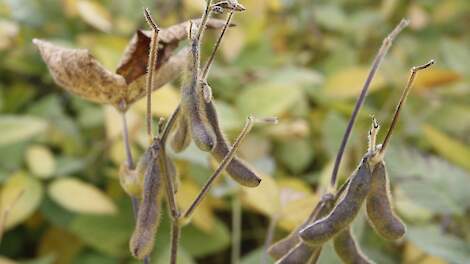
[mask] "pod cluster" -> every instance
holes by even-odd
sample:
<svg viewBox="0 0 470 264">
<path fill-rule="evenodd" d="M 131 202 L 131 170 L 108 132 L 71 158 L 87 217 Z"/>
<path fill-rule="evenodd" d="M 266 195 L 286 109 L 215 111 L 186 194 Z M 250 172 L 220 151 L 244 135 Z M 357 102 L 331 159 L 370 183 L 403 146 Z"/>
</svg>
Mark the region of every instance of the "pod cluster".
<svg viewBox="0 0 470 264">
<path fill-rule="evenodd" d="M 220 163 L 228 154 L 231 147 L 224 134 L 221 128 L 212 95 L 211 88 L 205 79 L 200 68 L 200 40 L 202 36 L 191 26 L 188 33 L 191 43 L 191 48 L 186 69 L 184 73 L 183 83 L 181 88 L 182 94 L 180 105 L 180 109 L 176 117 L 176 125 L 170 139 L 170 144 L 175 152 L 180 152 L 187 148 L 192 140 L 200 150 L 208 152 Z M 227 173 L 237 182 L 242 185 L 249 187 L 255 187 L 260 184 L 261 178 L 246 162 L 235 156 L 226 168 Z M 245 9 L 239 4 L 232 1 L 221 1 L 213 6 L 213 11 L 222 8 L 234 11 L 241 11 Z M 201 27 L 205 27 L 202 23 Z"/>
<path fill-rule="evenodd" d="M 335 197 L 327 202 L 322 201 L 317 220 L 309 219 L 287 237 L 271 246 L 268 252 L 279 263 L 288 264 L 315 263 L 325 242 L 332 240 L 336 252 L 343 263 L 350 264 L 374 263 L 362 253 L 351 230 L 351 224 L 359 212 L 363 204 L 366 204 L 368 220 L 377 234 L 388 240 L 397 240 L 403 237 L 406 232 L 406 226 L 395 213 L 392 206 L 389 180 L 386 170 L 386 165 L 377 151 L 367 153 L 362 159 L 358 167 Z"/>
</svg>

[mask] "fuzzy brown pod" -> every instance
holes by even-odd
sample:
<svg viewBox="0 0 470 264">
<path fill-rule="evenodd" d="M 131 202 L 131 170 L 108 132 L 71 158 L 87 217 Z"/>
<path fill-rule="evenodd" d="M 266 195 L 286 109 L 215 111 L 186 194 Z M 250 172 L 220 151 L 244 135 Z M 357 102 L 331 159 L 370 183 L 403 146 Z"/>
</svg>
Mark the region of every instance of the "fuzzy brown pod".
<svg viewBox="0 0 470 264">
<path fill-rule="evenodd" d="M 179 114 L 176 118 L 175 124 L 174 131 L 171 138 L 170 139 L 170 143 L 173 150 L 178 153 L 184 150 L 188 147 L 191 142 L 191 131 L 189 130 L 188 123 L 186 116 L 181 114 Z"/>
<path fill-rule="evenodd" d="M 345 264 L 372 264 L 373 262 L 366 257 L 361 250 L 358 245 L 353 235 L 350 227 L 343 229 L 339 234 L 335 236 L 333 240 L 333 244 L 335 251 L 341 260 Z"/>
<path fill-rule="evenodd" d="M 272 257 L 277 260 L 284 256 L 295 247 L 300 251 L 306 250 L 305 246 L 299 247 L 298 245 L 301 240 L 299 236 L 298 237 L 298 232 L 310 224 L 315 218 L 319 218 L 323 217 L 330 212 L 334 204 L 334 197 L 331 193 L 327 193 L 322 196 L 320 203 L 315 208 L 307 220 L 295 229 L 286 237 L 278 241 L 272 245 L 268 249 L 268 254 Z M 308 247 L 312 249 L 310 251 L 313 255 L 313 247 Z M 297 253 L 293 252 L 293 254 L 301 254 Z M 303 241 L 302 244 L 306 244 Z"/>
<path fill-rule="evenodd" d="M 362 160 L 360 165 L 351 177 L 344 195 L 337 203 L 330 213 L 326 216 L 301 230 L 299 234 L 303 241 L 311 245 L 321 245 L 332 238 L 345 228 L 349 226 L 358 213 L 369 191 L 371 182 L 371 173 L 368 162 L 368 158 L 366 155 Z"/>
<path fill-rule="evenodd" d="M 299 264 L 310 263 L 311 260 L 318 251 L 321 251 L 321 246 L 316 247 L 312 247 L 303 242 L 300 242 L 292 248 L 289 252 L 276 262 L 276 264 Z"/>
<path fill-rule="evenodd" d="M 406 232 L 406 226 L 394 212 L 391 202 L 390 184 L 386 169 L 385 163 L 381 161 L 376 164 L 372 174 L 371 187 L 368 195 L 366 201 L 367 216 L 371 225 L 378 234 L 384 238 L 390 240 L 397 240 L 404 236 Z"/>
<path fill-rule="evenodd" d="M 150 254 L 153 249 L 155 236 L 160 221 L 160 217 L 162 189 L 162 177 L 160 169 L 157 162 L 155 162 L 158 157 L 159 146 L 152 145 L 147 152 L 149 159 L 146 159 L 144 154 L 144 162 L 146 166 L 145 170 L 144 183 L 140 206 L 137 214 L 136 225 L 129 244 L 131 254 L 138 259 L 142 259 Z"/>
<path fill-rule="evenodd" d="M 230 151 L 230 144 L 221 130 L 217 114 L 213 100 L 205 104 L 205 110 L 209 123 L 213 130 L 215 134 L 216 139 L 216 143 L 214 148 L 211 153 L 215 159 L 220 163 L 224 158 Z M 235 156 L 226 168 L 226 171 L 235 181 L 244 186 L 251 187 L 255 187 L 259 185 L 261 181 L 261 179 L 255 171 L 254 169 L 250 168 L 248 164 L 245 161 Z"/>
</svg>

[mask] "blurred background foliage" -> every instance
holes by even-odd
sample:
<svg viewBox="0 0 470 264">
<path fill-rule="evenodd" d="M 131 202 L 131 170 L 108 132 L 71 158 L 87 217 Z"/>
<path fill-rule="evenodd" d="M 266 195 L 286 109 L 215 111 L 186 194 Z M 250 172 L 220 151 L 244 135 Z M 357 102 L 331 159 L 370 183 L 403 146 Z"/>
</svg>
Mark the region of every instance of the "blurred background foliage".
<svg viewBox="0 0 470 264">
<path fill-rule="evenodd" d="M 354 168 L 367 146 L 367 130 L 373 113 L 386 128 L 410 68 L 434 58 L 438 62 L 432 69 L 421 73 L 406 106 L 387 157 L 397 211 L 407 222 L 409 232 L 403 241 L 387 242 L 375 235 L 363 217 L 355 221 L 355 231 L 365 252 L 378 263 L 436 264 L 445 263 L 470 263 L 470 52 L 470 2 L 466 0 L 424 0 L 408 1 L 334 0 L 241 0 L 247 11 L 234 17 L 238 26 L 228 31 L 210 78 L 223 126 L 231 139 L 235 136 L 249 113 L 259 116 L 278 115 L 281 122 L 277 126 L 258 128 L 244 142 L 240 154 L 265 175 L 261 186 L 254 189 L 239 188 L 228 179 L 220 180 L 194 216 L 193 223 L 183 229 L 180 263 L 226 263 L 230 256 L 232 212 L 242 202 L 242 264 L 259 263 L 269 223 L 276 224 L 274 239 L 279 239 L 305 219 L 326 187 L 333 161 L 348 119 L 373 57 L 385 36 L 402 17 L 408 17 L 412 23 L 398 38 L 378 73 L 351 139 L 340 175 L 344 179 Z M 149 6 L 160 26 L 165 27 L 200 15 L 204 2 L 200 0 L 169 1 L 101 0 L 1 0 L 0 5 L 0 221 L 5 229 L 0 246 L 0 263 L 133 263 L 127 247 L 133 224 L 130 202 L 120 187 L 117 175 L 119 165 L 124 159 L 120 117 L 112 107 L 94 104 L 66 93 L 56 85 L 32 43 L 32 38 L 43 38 L 66 46 L 88 48 L 107 69 L 114 70 L 127 43 L 137 28 L 146 28 L 142 13 L 142 6 Z M 186 208 L 214 167 L 206 154 L 191 146 L 188 151 L 175 155 L 182 183 L 178 196 L 180 206 Z M 154 115 L 167 117 L 180 100 L 177 80 L 154 93 Z M 139 102 L 128 112 L 134 153 L 141 154 L 147 142 L 143 130 L 145 105 Z M 158 234 L 153 263 L 168 263 L 169 219 L 165 215 Z M 328 246 L 321 255 L 320 263 L 339 263 Z M 207 33 L 205 55 L 211 49 L 216 33 Z"/>
</svg>

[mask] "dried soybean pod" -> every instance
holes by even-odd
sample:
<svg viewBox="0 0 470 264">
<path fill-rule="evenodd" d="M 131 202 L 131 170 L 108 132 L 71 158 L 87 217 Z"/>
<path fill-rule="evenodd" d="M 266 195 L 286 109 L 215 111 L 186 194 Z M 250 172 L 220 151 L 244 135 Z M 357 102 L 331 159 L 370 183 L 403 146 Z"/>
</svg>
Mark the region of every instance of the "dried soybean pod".
<svg viewBox="0 0 470 264">
<path fill-rule="evenodd" d="M 130 250 L 133 256 L 139 259 L 141 259 L 150 254 L 154 246 L 154 239 L 159 224 L 161 204 L 160 205 L 161 197 L 161 179 L 160 170 L 155 160 L 157 156 L 158 150 L 152 149 L 151 150 L 152 161 L 148 164 L 145 175 L 143 195 L 141 203 L 138 211 L 135 229 L 130 240 Z"/>
<path fill-rule="evenodd" d="M 394 213 L 391 202 L 390 184 L 384 161 L 380 161 L 375 167 L 372 173 L 371 186 L 369 193 L 366 199 L 366 205 L 369 221 L 376 232 L 384 238 L 390 240 L 396 240 L 402 237 L 406 232 L 406 227 L 396 214 Z"/>
<path fill-rule="evenodd" d="M 192 36 L 192 28 L 190 28 L 191 50 L 188 61 L 188 66 L 185 73 L 185 80 L 182 87 L 181 114 L 186 116 L 191 133 L 192 138 L 197 146 L 204 151 L 210 151 L 215 147 L 216 141 L 215 133 L 214 132 L 209 124 L 208 119 L 204 110 L 205 99 L 204 99 L 202 83 L 199 76 L 200 58 L 200 39 L 205 27 L 204 22 L 201 22 L 200 29 L 195 36 Z"/>
<path fill-rule="evenodd" d="M 270 256 L 277 260 L 283 257 L 301 241 L 298 235 L 299 231 L 311 223 L 315 218 L 324 216 L 330 211 L 333 206 L 334 202 L 334 196 L 330 193 L 325 193 L 322 197 L 320 202 L 315 208 L 307 220 L 294 230 L 286 237 L 277 242 L 269 247 L 268 252 Z"/>
<path fill-rule="evenodd" d="M 173 150 L 178 153 L 182 151 L 188 147 L 191 141 L 191 134 L 188 125 L 187 117 L 184 114 L 180 113 L 177 118 L 176 123 L 175 131 L 173 134 L 170 142 Z"/>
<path fill-rule="evenodd" d="M 369 264 L 374 263 L 366 257 L 358 246 L 358 245 L 351 231 L 350 227 L 343 229 L 339 234 L 334 237 L 333 241 L 333 245 L 336 252 L 344 264 Z"/>
<path fill-rule="evenodd" d="M 371 180 L 371 174 L 368 162 L 368 157 L 364 157 L 361 162 L 358 168 L 352 175 L 344 195 L 341 199 L 327 216 L 302 229 L 299 233 L 300 237 L 307 243 L 314 246 L 317 245 L 322 244 L 330 239 L 350 224 L 356 216 L 360 209 L 369 191 Z"/>
<path fill-rule="evenodd" d="M 316 251 L 321 250 L 321 246 L 312 247 L 303 242 L 300 242 L 292 248 L 289 252 L 276 262 L 276 264 L 301 264 L 308 263 L 312 256 Z"/>
<path fill-rule="evenodd" d="M 300 239 L 297 234 L 300 229 L 306 225 L 302 224 L 299 228 L 297 228 L 291 232 L 288 236 L 284 238 L 272 245 L 268 248 L 268 253 L 273 259 L 277 260 L 281 258 L 285 255 L 294 247 L 299 243 Z"/>
<path fill-rule="evenodd" d="M 212 151 L 212 155 L 214 156 L 217 161 L 221 162 L 224 158 L 228 154 L 230 150 L 230 146 L 223 133 L 220 127 L 216 110 L 214 104 L 213 100 L 205 104 L 205 110 L 210 124 L 216 136 L 216 143 L 215 147 Z M 261 179 L 253 169 L 248 166 L 245 162 L 237 157 L 234 157 L 231 161 L 226 168 L 227 173 L 232 177 L 235 181 L 244 186 L 251 187 L 255 187 L 259 185 L 261 181 Z"/>
</svg>

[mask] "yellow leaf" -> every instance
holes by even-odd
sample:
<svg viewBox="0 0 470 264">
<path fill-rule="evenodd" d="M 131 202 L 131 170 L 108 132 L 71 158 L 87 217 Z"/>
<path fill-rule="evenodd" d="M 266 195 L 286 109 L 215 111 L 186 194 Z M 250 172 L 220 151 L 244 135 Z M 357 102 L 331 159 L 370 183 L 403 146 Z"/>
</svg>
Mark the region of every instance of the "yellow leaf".
<svg viewBox="0 0 470 264">
<path fill-rule="evenodd" d="M 111 141 L 122 137 L 123 125 L 122 114 L 113 107 L 106 105 L 104 108 L 105 119 L 106 133 L 107 139 Z M 138 130 L 140 125 L 141 125 L 141 121 L 136 113 L 131 109 L 126 112 L 126 116 L 128 129 L 130 136 L 131 139 L 133 134 Z"/>
<path fill-rule="evenodd" d="M 50 178 L 53 174 L 55 172 L 56 166 L 55 160 L 53 155 L 51 151 L 47 148 L 43 146 L 39 145 L 33 145 L 28 148 L 26 152 L 26 162 L 32 174 L 40 178 Z"/>
<path fill-rule="evenodd" d="M 442 156 L 455 164 L 460 166 L 470 171 L 470 146 L 465 145 L 464 143 L 450 137 L 438 130 L 429 125 L 424 125 L 423 128 L 424 136 L 435 150 Z"/>
<path fill-rule="evenodd" d="M 421 92 L 433 87 L 438 86 L 450 84 L 461 79 L 461 76 L 457 73 L 451 70 L 435 68 L 431 68 L 421 72 L 417 76 L 414 85 L 415 86 L 414 91 L 417 92 Z"/>
<path fill-rule="evenodd" d="M 242 187 L 242 200 L 244 204 L 253 209 L 268 216 L 272 216 L 280 210 L 280 197 L 279 190 L 275 181 L 271 176 L 264 175 L 261 182 L 259 186 L 255 188 L 246 187 Z"/>
<path fill-rule="evenodd" d="M 238 27 L 237 27 L 230 29 L 225 36 L 225 40 L 222 42 L 221 46 L 221 50 L 224 57 L 227 61 L 232 61 L 237 58 L 240 52 L 243 48 L 245 45 L 245 35 L 242 29 Z"/>
<path fill-rule="evenodd" d="M 178 105 L 180 100 L 180 96 L 178 91 L 170 84 L 166 84 L 161 88 L 152 93 L 152 114 L 167 117 L 171 115 Z M 138 101 L 135 105 L 135 109 L 137 113 L 145 114 L 147 107 L 147 102 L 146 98 Z"/>
<path fill-rule="evenodd" d="M 324 89 L 326 95 L 330 97 L 340 98 L 355 97 L 359 95 L 369 72 L 369 68 L 361 66 L 362 67 L 353 67 L 341 70 L 337 72 L 332 74 L 327 78 Z M 378 89 L 384 85 L 385 81 L 381 74 L 377 72 L 370 86 L 369 91 L 373 91 Z"/>
<path fill-rule="evenodd" d="M 72 263 L 74 258 L 80 250 L 82 246 L 82 242 L 78 238 L 71 234 L 66 231 L 56 227 L 52 227 L 47 230 L 42 237 L 39 246 L 38 252 L 39 256 L 43 256 L 54 255 L 56 258 L 54 262 L 56 264 L 61 264 Z"/>
<path fill-rule="evenodd" d="M 112 26 L 111 19 L 111 15 L 106 8 L 105 8 L 96 1 L 81 0 L 77 2 L 77 6 L 79 14 L 85 22 L 94 27 L 102 31 L 107 32 L 111 30 Z"/>
<path fill-rule="evenodd" d="M 412 243 L 410 242 L 409 242 L 405 244 L 404 259 L 403 263 L 408 264 L 408 263 L 419 264 L 445 264 L 449 263 L 441 258 L 428 255 Z"/>
<path fill-rule="evenodd" d="M 288 178 L 284 178 L 277 181 L 277 183 L 282 192 L 285 189 L 294 190 L 299 192 L 306 193 L 308 194 L 312 192 L 310 188 L 306 183 L 306 182 L 297 178 L 293 178 L 292 177 Z"/>
<path fill-rule="evenodd" d="M 100 214 L 113 214 L 117 212 L 117 209 L 112 200 L 101 191 L 94 186 L 77 179 L 71 178 L 65 178 L 63 179 L 58 179 L 51 183 L 48 189 L 48 193 L 53 200 L 68 210 L 79 213 Z"/>
<path fill-rule="evenodd" d="M 17 262 L 2 256 L 0 256 L 0 264 L 17 264 Z"/>
<path fill-rule="evenodd" d="M 206 197 L 200 204 L 193 214 L 191 220 L 194 225 L 205 232 L 209 233 L 213 230 L 214 222 L 214 215 L 209 201 Z M 185 210 L 188 208 L 196 197 L 200 190 L 200 187 L 194 183 L 186 180 L 181 182 L 179 189 L 177 193 L 177 200 L 179 207 Z"/>
<path fill-rule="evenodd" d="M 38 180 L 24 173 L 18 173 L 9 177 L 3 186 L 0 201 L 0 211 L 1 221 L 3 220 L 6 213 L 6 221 L 3 225 L 6 231 L 30 217 L 35 211 L 39 205 L 42 199 L 43 191 L 42 186 Z"/>
<path fill-rule="evenodd" d="M 289 178 L 278 181 L 278 185 L 280 189 L 281 204 L 282 208 L 278 216 L 278 225 L 282 228 L 288 231 L 292 230 L 305 221 L 305 220 L 309 215 L 318 201 L 317 195 L 313 193 L 307 184 L 303 181 L 293 178 Z"/>
<path fill-rule="evenodd" d="M 281 213 L 279 217 L 278 225 L 287 231 L 290 231 L 294 229 L 305 221 L 311 213 L 315 206 L 319 200 L 317 195 L 304 193 L 300 198 L 291 201 L 283 206 Z"/>
</svg>

